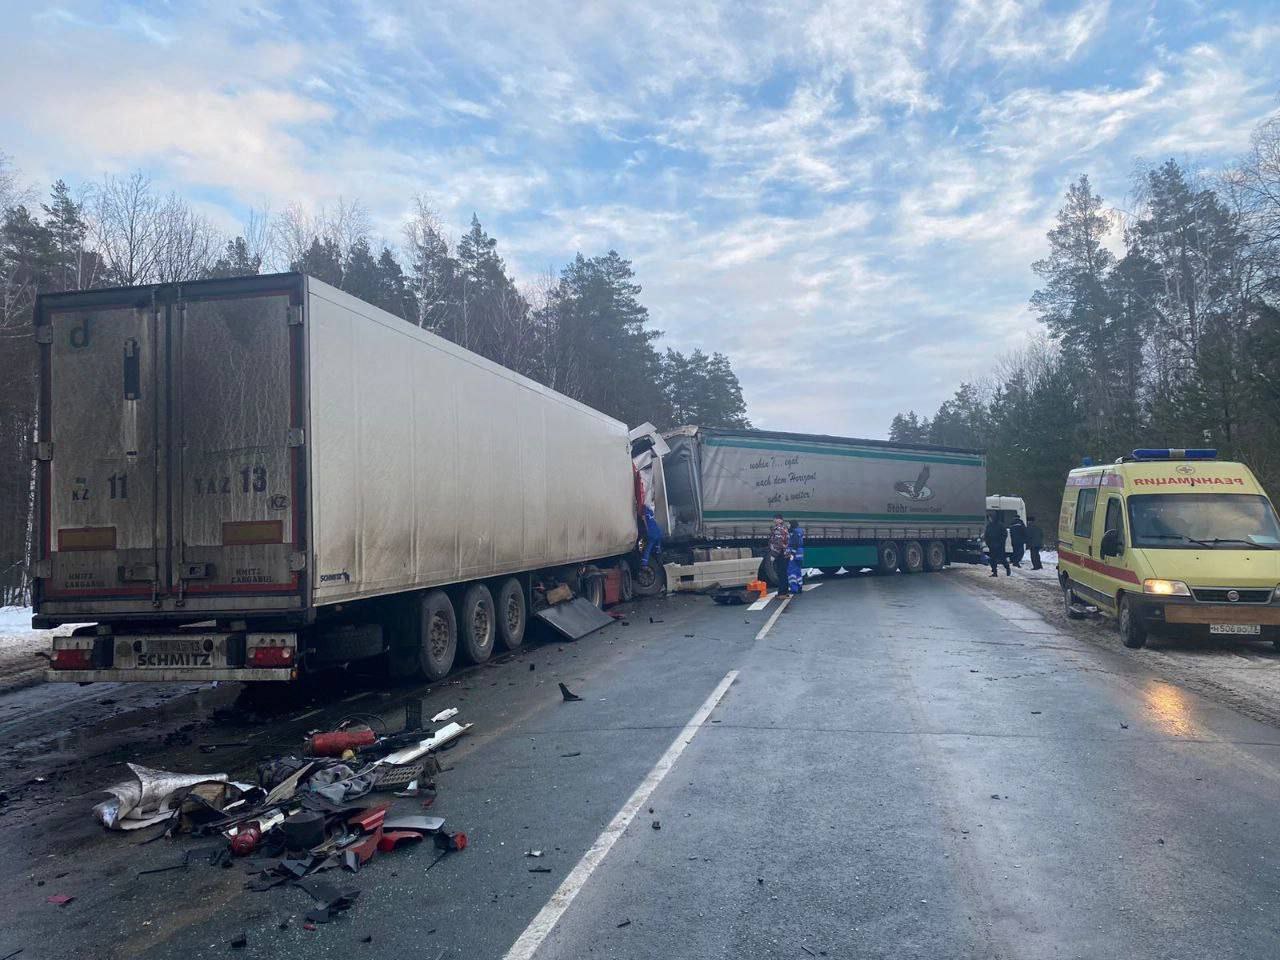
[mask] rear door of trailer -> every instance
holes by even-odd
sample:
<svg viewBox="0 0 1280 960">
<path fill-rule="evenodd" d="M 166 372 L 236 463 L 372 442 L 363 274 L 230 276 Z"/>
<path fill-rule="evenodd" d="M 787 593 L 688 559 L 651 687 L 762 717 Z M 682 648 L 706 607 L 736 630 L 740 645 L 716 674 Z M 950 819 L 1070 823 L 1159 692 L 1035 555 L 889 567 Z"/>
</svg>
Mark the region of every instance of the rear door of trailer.
<svg viewBox="0 0 1280 960">
<path fill-rule="evenodd" d="M 208 612 L 296 610 L 304 606 L 305 459 L 301 277 L 286 275 L 49 297 L 42 301 L 36 320 L 41 353 L 40 534 L 45 561 L 37 593 L 40 612 L 55 615 L 76 612 L 141 616 Z"/>
</svg>

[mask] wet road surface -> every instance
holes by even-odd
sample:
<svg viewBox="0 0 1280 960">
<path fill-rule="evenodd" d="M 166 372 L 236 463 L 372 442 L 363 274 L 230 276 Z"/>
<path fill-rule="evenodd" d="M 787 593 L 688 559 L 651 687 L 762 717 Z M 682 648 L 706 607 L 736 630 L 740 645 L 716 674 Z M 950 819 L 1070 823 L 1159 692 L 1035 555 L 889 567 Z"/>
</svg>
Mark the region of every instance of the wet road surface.
<svg viewBox="0 0 1280 960">
<path fill-rule="evenodd" d="M 124 758 L 176 769 L 241 772 L 313 727 L 359 709 L 398 718 L 410 690 L 342 690 L 347 703 L 282 712 L 268 725 L 209 719 L 232 700 L 233 689 L 34 688 L 77 700 L 19 726 L 0 698 L 0 719 L 9 729 L 4 788 L 19 797 L 3 806 L 0 955 L 23 946 L 22 959 L 49 957 L 660 957 L 1274 957 L 1280 950 L 1280 825 L 1271 810 L 1280 794 L 1280 730 L 1153 675 L 1138 659 L 1079 641 L 1057 621 L 977 588 L 956 570 L 938 576 L 831 579 L 783 609 L 720 608 L 700 597 L 637 604 L 627 619 L 575 644 L 544 644 L 431 689 L 428 708 L 459 705 L 474 734 L 445 755 L 434 812 L 470 836 L 471 846 L 427 871 L 429 849 L 381 856 L 351 881 L 363 891 L 353 910 L 313 932 L 301 928 L 310 899 L 297 888 L 245 893 L 240 871 L 203 867 L 139 877 L 136 871 L 177 861 L 191 840 L 134 846 L 142 837 L 104 834 L 88 816 L 97 788 L 117 778 Z M 241 740 L 250 745 L 201 755 L 199 743 Z M 563 680 L 583 701 L 562 704 L 556 683 Z M 77 896 L 66 908 L 44 902 L 51 892 Z M 233 952 L 228 942 L 243 930 L 249 946 Z"/>
</svg>

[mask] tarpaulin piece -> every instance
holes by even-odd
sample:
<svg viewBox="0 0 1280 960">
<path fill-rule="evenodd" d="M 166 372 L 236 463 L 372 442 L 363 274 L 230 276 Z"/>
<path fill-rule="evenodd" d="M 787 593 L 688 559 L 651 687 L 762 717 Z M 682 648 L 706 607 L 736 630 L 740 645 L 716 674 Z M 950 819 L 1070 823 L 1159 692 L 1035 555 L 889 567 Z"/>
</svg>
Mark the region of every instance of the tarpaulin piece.
<svg viewBox="0 0 1280 960">
<path fill-rule="evenodd" d="M 579 597 L 535 612 L 535 616 L 543 621 L 568 639 L 576 640 L 614 622 L 610 616 L 585 599 Z"/>
</svg>

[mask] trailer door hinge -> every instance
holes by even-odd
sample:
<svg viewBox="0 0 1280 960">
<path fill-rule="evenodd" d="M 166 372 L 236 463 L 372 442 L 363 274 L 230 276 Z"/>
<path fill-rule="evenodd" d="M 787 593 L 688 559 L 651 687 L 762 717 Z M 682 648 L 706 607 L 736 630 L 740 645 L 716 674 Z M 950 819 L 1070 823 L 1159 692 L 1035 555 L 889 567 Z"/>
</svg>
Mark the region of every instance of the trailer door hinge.
<svg viewBox="0 0 1280 960">
<path fill-rule="evenodd" d="M 38 441 L 32 445 L 32 454 L 33 458 L 39 461 L 49 461 L 52 459 L 53 445 L 53 441 Z"/>
<path fill-rule="evenodd" d="M 302 447 L 305 442 L 305 432 L 304 428 L 289 428 L 287 444 L 290 448 Z"/>
<path fill-rule="evenodd" d="M 299 572 L 305 570 L 307 565 L 305 552 L 298 551 L 296 552 L 291 552 L 288 557 L 288 567 L 291 572 Z"/>
<path fill-rule="evenodd" d="M 296 305 L 290 305 L 287 309 L 287 322 L 289 326 L 295 326 L 302 325 L 303 321 L 301 306 Z"/>
<path fill-rule="evenodd" d="M 37 344 L 51 344 L 53 340 L 53 329 L 51 324 L 43 324 L 35 328 L 35 340 Z"/>
</svg>

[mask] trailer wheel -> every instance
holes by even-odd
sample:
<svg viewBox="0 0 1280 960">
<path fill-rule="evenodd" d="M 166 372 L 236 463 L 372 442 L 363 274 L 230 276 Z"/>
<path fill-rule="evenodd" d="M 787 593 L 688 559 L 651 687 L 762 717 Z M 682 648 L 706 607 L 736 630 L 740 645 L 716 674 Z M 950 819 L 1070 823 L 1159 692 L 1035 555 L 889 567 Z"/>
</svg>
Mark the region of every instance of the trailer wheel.
<svg viewBox="0 0 1280 960">
<path fill-rule="evenodd" d="M 876 572 L 882 574 L 892 574 L 898 569 L 901 555 L 898 544 L 892 541 L 883 541 L 877 544 L 877 553 L 878 557 Z"/>
<path fill-rule="evenodd" d="M 517 649 L 522 645 L 526 627 L 527 608 L 524 590 L 518 580 L 513 577 L 503 582 L 497 597 L 497 639 L 502 648 L 509 651 Z"/>
<path fill-rule="evenodd" d="M 602 609 L 604 605 L 604 577 L 598 574 L 589 574 L 579 578 L 581 596 L 598 609 Z"/>
<path fill-rule="evenodd" d="M 933 540 L 924 545 L 924 563 L 925 569 L 931 572 L 941 571 L 946 565 L 946 548 L 944 542 Z"/>
<path fill-rule="evenodd" d="M 633 579 L 633 592 L 637 595 L 643 597 L 655 596 L 662 592 L 665 585 L 665 571 L 662 565 L 652 562 L 650 564 L 640 566 Z"/>
<path fill-rule="evenodd" d="M 771 556 L 766 555 L 762 560 L 758 569 L 757 578 L 763 581 L 772 589 L 778 589 L 779 583 L 776 574 L 776 568 L 774 560 Z"/>
<path fill-rule="evenodd" d="M 477 664 L 487 661 L 492 654 L 495 640 L 496 618 L 492 594 L 485 585 L 479 583 L 470 585 L 463 595 L 459 610 L 461 652 L 467 661 Z"/>
<path fill-rule="evenodd" d="M 424 595 L 419 604 L 418 628 L 419 636 L 418 664 L 420 673 L 426 678 L 433 681 L 444 678 L 452 668 L 457 653 L 457 627 L 454 609 L 447 595 L 442 590 L 431 590 Z"/>
<path fill-rule="evenodd" d="M 634 589 L 633 576 L 630 564 L 624 561 L 619 565 L 620 573 L 620 596 L 621 602 L 631 602 L 634 597 Z"/>
<path fill-rule="evenodd" d="M 903 542 L 899 565 L 902 573 L 917 573 L 924 570 L 924 550 L 921 544 L 916 540 Z"/>
</svg>

